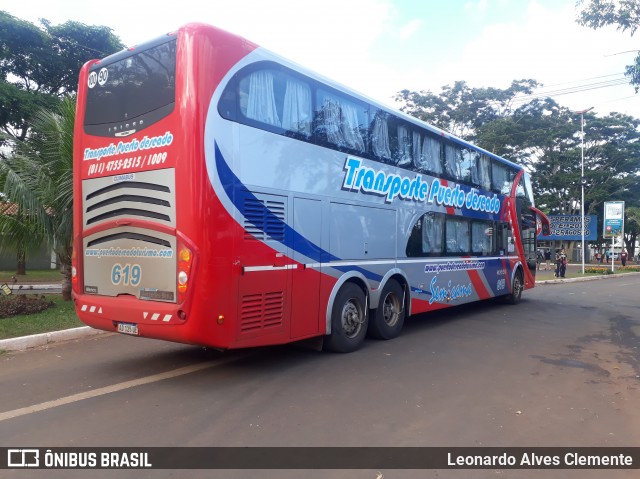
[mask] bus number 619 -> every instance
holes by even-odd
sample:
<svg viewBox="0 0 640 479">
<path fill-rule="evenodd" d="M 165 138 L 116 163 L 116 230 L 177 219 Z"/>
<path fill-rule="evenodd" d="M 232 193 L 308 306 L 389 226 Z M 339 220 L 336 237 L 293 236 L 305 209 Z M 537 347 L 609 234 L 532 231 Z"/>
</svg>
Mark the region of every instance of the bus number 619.
<svg viewBox="0 0 640 479">
<path fill-rule="evenodd" d="M 140 284 L 141 278 L 141 267 L 137 264 L 126 264 L 122 265 L 117 263 L 112 267 L 111 276 L 111 281 L 113 285 L 137 286 Z"/>
</svg>

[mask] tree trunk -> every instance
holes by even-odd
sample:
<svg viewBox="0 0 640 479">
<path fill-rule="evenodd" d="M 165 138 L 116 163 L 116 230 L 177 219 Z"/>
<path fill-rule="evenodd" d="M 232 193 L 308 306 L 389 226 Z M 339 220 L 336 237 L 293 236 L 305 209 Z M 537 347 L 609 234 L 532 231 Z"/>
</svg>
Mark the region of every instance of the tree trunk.
<svg viewBox="0 0 640 479">
<path fill-rule="evenodd" d="M 19 275 L 25 275 L 26 273 L 26 255 L 25 251 L 21 250 L 20 249 L 17 253 L 17 261 L 16 274 Z"/>
<path fill-rule="evenodd" d="M 72 298 L 71 265 L 71 264 L 65 261 L 64 260 L 61 264 L 60 269 L 62 276 L 62 297 L 64 301 L 70 301 Z"/>
</svg>

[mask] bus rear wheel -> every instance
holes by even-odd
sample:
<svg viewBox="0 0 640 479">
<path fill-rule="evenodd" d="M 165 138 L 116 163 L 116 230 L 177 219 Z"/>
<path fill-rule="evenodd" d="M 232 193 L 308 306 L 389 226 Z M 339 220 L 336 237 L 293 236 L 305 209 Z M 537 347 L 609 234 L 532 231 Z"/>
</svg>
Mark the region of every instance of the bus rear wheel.
<svg viewBox="0 0 640 479">
<path fill-rule="evenodd" d="M 331 318 L 332 326 L 332 331 L 326 342 L 327 349 L 336 352 L 345 353 L 357 350 L 361 345 L 366 335 L 368 324 L 368 316 L 366 313 L 366 300 L 365 295 L 361 288 L 353 283 L 345 283 L 339 291 L 334 301 Z"/>
<path fill-rule="evenodd" d="M 404 305 L 404 293 L 402 288 L 397 281 L 390 279 L 382 290 L 379 304 L 369 324 L 369 335 L 374 338 L 387 340 L 392 339 L 400 335 L 404 323 L 406 312 Z"/>
<path fill-rule="evenodd" d="M 513 280 L 512 285 L 512 292 L 506 296 L 507 303 L 514 305 L 519 303 L 521 299 L 522 292 L 524 288 L 524 282 L 523 277 L 522 270 L 519 269 L 516 273 Z"/>
</svg>

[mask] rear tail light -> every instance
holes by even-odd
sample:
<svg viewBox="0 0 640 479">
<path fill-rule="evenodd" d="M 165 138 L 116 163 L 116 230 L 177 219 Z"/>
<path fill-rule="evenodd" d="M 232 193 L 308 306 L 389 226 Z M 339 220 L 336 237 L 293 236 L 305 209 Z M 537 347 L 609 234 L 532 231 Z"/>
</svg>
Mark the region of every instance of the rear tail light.
<svg viewBox="0 0 640 479">
<path fill-rule="evenodd" d="M 78 267 L 77 254 L 76 249 L 74 246 L 72 250 L 71 263 L 71 276 L 72 288 L 75 293 L 79 293 L 79 286 Z"/>
<path fill-rule="evenodd" d="M 186 296 L 189 286 L 189 282 L 193 260 L 193 252 L 187 247 L 181 244 L 178 250 L 178 260 L 177 283 L 178 298 L 179 302 L 183 302 L 186 298 Z"/>
</svg>

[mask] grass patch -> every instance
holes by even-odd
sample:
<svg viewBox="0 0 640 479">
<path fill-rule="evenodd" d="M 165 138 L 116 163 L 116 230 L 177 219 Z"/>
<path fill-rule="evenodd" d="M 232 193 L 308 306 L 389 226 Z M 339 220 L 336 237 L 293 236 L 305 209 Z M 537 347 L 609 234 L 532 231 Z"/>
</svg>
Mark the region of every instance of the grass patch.
<svg viewBox="0 0 640 479">
<path fill-rule="evenodd" d="M 46 295 L 46 299 L 53 302 L 53 306 L 39 313 L 15 315 L 0 319 L 0 339 L 4 339 L 48 332 L 73 328 L 83 326 L 83 323 L 77 318 L 74 308 L 73 301 L 63 301 L 61 295 Z"/>
<path fill-rule="evenodd" d="M 62 275 L 58 269 L 50 270 L 28 270 L 25 275 L 16 275 L 14 270 L 10 271 L 6 270 L 0 270 L 0 284 L 6 283 L 10 285 L 14 284 L 13 278 L 14 276 L 17 280 L 16 284 L 41 283 L 57 283 L 62 281 Z"/>
</svg>

